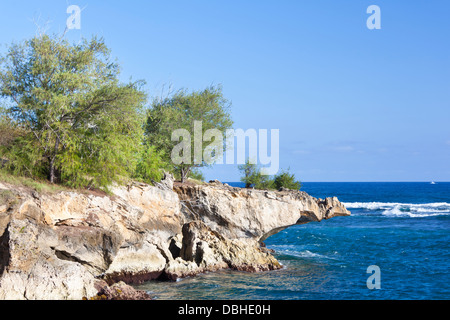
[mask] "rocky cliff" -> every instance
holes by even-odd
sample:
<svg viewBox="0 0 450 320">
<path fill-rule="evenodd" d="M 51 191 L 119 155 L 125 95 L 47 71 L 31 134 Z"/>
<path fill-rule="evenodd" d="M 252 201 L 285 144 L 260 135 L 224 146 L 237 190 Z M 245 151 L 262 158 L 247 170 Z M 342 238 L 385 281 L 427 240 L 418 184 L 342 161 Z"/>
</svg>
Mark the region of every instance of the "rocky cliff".
<svg viewBox="0 0 450 320">
<path fill-rule="evenodd" d="M 57 299 L 110 298 L 147 299 L 149 295 L 135 291 L 127 285 L 155 279 L 170 280 L 225 268 L 249 271 L 262 271 L 278 269 L 280 265 L 269 250 L 260 245 L 267 237 L 289 226 L 350 214 L 336 198 L 316 199 L 303 192 L 295 191 L 273 192 L 235 188 L 215 182 L 199 186 L 187 185 L 176 185 L 168 178 L 156 187 L 140 184 L 112 188 L 112 196 L 86 192 L 61 192 L 54 194 L 41 194 L 26 188 L 0 183 L 0 299 Z"/>
</svg>

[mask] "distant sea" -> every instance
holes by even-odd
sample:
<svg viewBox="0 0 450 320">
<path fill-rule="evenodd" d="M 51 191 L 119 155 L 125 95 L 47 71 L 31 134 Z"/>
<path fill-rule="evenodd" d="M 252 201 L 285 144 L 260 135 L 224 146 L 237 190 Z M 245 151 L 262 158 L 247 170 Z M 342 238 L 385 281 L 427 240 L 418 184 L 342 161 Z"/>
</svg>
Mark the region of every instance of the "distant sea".
<svg viewBox="0 0 450 320">
<path fill-rule="evenodd" d="M 150 292 L 157 299 L 165 300 L 188 299 L 284 300 L 312 299 L 316 300 L 395 299 L 433 300 L 450 298 L 450 279 L 449 274 L 450 250 L 450 183 L 444 182 L 429 183 L 425 182 L 408 183 L 303 183 L 302 190 L 317 198 L 337 196 L 353 214 L 349 217 L 337 217 L 326 221 L 291 227 L 265 240 L 266 246 L 276 251 L 275 255 L 284 267 L 280 270 L 261 273 L 251 273 L 228 271 L 209 273 L 171 283 L 149 282 L 137 287 Z M 368 289 L 367 280 L 371 273 L 367 273 L 367 267 L 377 265 L 380 271 L 380 289 Z M 242 183 L 228 183 L 234 186 L 242 186 Z"/>
</svg>

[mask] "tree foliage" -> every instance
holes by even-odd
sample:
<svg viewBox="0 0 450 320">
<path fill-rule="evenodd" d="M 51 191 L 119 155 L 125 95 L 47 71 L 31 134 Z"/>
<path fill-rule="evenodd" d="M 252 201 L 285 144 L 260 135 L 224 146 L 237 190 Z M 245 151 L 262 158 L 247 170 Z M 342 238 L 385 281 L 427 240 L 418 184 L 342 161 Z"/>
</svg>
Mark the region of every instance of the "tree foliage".
<svg viewBox="0 0 450 320">
<path fill-rule="evenodd" d="M 300 182 L 296 180 L 295 175 L 289 173 L 289 168 L 287 171 L 283 170 L 278 174 L 272 177 L 268 175 L 264 174 L 264 168 L 260 168 L 254 161 L 247 159 L 245 164 L 238 166 L 238 169 L 242 172 L 241 182 L 244 182 L 246 188 L 251 188 L 267 190 L 274 189 L 278 190 L 282 188 L 290 189 L 295 190 L 300 190 L 301 186 Z"/>
<path fill-rule="evenodd" d="M 143 147 L 140 155 L 133 178 L 141 180 L 147 182 L 159 181 L 163 178 L 164 170 L 167 166 L 167 162 L 165 162 L 164 157 L 163 151 L 159 150 L 159 151 L 153 146 L 147 146 Z"/>
<path fill-rule="evenodd" d="M 241 178 L 241 182 L 245 183 L 245 187 L 247 188 L 251 188 L 253 186 L 257 185 L 261 178 L 261 175 L 260 170 L 256 164 L 247 159 L 246 163 L 242 165 L 239 165 L 238 168 L 241 172 L 243 175 Z"/>
<path fill-rule="evenodd" d="M 289 173 L 289 169 L 286 171 L 282 170 L 279 174 L 275 175 L 274 180 L 274 188 L 278 189 L 283 188 L 294 190 L 300 190 L 302 185 L 300 181 L 297 181 L 294 174 Z"/>
<path fill-rule="evenodd" d="M 162 150 L 166 156 L 166 160 L 171 166 L 176 175 L 180 177 L 183 182 L 190 174 L 193 168 L 199 168 L 211 164 L 204 161 L 206 159 L 195 159 L 195 135 L 194 135 L 196 123 L 201 122 L 201 126 L 200 139 L 203 140 L 204 134 L 211 129 L 215 129 L 223 135 L 227 129 L 231 128 L 233 122 L 230 115 L 230 103 L 224 98 L 221 86 L 212 86 L 202 90 L 189 93 L 185 90 L 180 90 L 171 96 L 164 99 L 154 100 L 147 116 L 146 134 L 146 138 L 149 144 L 156 146 L 158 150 Z M 189 153 L 181 163 L 174 163 L 172 157 L 174 149 L 181 141 L 172 141 L 172 134 L 180 129 L 185 130 L 190 136 L 189 141 L 185 141 L 189 150 Z M 208 143 L 201 143 L 201 154 L 203 154 L 208 146 Z M 214 152 L 223 152 L 225 144 L 221 143 L 220 150 Z"/>
<path fill-rule="evenodd" d="M 7 115 L 6 110 L 0 107 L 0 150 L 3 148 L 10 147 L 15 140 L 26 133 L 16 126 L 12 124 L 11 120 Z M 0 152 L 0 159 L 2 155 Z"/>
<path fill-rule="evenodd" d="M 247 159 L 246 163 L 237 167 L 242 172 L 243 176 L 241 178 L 241 182 L 244 182 L 246 184 L 245 188 L 250 188 L 252 187 L 256 189 L 273 189 L 274 185 L 274 180 L 268 175 L 264 174 L 264 169 L 262 169 L 253 161 Z"/>
<path fill-rule="evenodd" d="M 120 73 L 118 64 L 111 61 L 109 50 L 102 39 L 83 40 L 78 44 L 70 44 L 65 40 L 54 36 L 42 35 L 20 43 L 12 45 L 6 55 L 0 58 L 0 95 L 5 103 L 6 126 L 7 130 L 13 130 L 12 140 L 0 144 L 0 152 L 9 160 L 8 167 L 15 172 L 35 177 L 47 177 L 52 183 L 61 182 L 74 186 L 106 186 L 135 171 L 137 160 L 136 154 L 141 153 L 143 130 L 143 106 L 146 100 L 146 96 L 141 89 L 144 82 L 140 81 L 123 84 L 118 81 Z"/>
</svg>

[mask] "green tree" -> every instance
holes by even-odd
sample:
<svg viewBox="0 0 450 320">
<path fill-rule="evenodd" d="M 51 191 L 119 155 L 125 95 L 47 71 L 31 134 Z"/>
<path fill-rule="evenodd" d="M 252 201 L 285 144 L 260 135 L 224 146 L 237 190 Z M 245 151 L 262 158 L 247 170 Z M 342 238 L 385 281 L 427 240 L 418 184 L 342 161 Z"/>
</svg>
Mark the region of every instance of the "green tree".
<svg viewBox="0 0 450 320">
<path fill-rule="evenodd" d="M 12 143 L 2 147 L 1 151 L 9 160 L 9 168 L 19 174 L 25 174 L 35 177 L 47 177 L 51 183 L 63 182 L 72 186 L 106 186 L 135 171 L 137 160 L 142 144 L 145 95 L 141 89 L 144 83 L 140 81 L 123 84 L 119 82 L 119 65 L 111 60 L 109 50 L 102 39 L 83 40 L 78 44 L 70 44 L 65 40 L 56 36 L 42 35 L 11 46 L 5 56 L 0 57 L 0 96 L 4 100 L 9 121 L 8 126 L 20 129 L 24 133 L 16 137 Z"/>
<path fill-rule="evenodd" d="M 245 164 L 237 166 L 241 172 L 242 176 L 240 180 L 245 183 L 245 188 L 266 189 L 278 189 L 283 188 L 295 190 L 300 190 L 301 186 L 301 182 L 297 181 L 294 174 L 289 173 L 289 169 L 287 170 L 283 170 L 278 174 L 273 177 L 268 175 L 264 174 L 264 168 L 260 168 L 255 162 L 247 159 Z"/>
<path fill-rule="evenodd" d="M 16 139 L 24 134 L 24 132 L 15 126 L 13 124 L 11 120 L 7 115 L 5 109 L 0 107 L 0 161 L 3 155 L 1 152 L 2 148 L 5 148 L 11 145 L 14 141 Z"/>
<path fill-rule="evenodd" d="M 240 178 L 241 182 L 245 183 L 245 188 L 250 188 L 255 185 L 259 181 L 260 177 L 260 171 L 257 165 L 249 160 L 250 159 L 247 159 L 245 164 L 241 165 L 238 166 L 238 168 L 241 172 L 244 175 Z"/>
<path fill-rule="evenodd" d="M 263 170 L 260 170 L 257 175 L 257 179 L 255 185 L 253 186 L 257 189 L 265 190 L 269 190 L 274 189 L 274 181 L 272 177 L 263 173 Z"/>
<path fill-rule="evenodd" d="M 142 149 L 141 154 L 139 158 L 133 178 L 141 180 L 145 182 L 150 183 L 154 181 L 159 182 L 163 178 L 164 170 L 167 166 L 167 164 L 164 160 L 164 156 L 163 151 L 159 151 L 153 146 L 144 146 Z"/>
<path fill-rule="evenodd" d="M 245 164 L 237 166 L 243 175 L 241 178 L 241 182 L 244 182 L 246 186 L 244 187 L 249 188 L 253 187 L 256 189 L 274 189 L 274 180 L 268 175 L 264 174 L 264 169 L 262 169 L 256 164 L 248 159 L 247 159 Z"/>
<path fill-rule="evenodd" d="M 283 188 L 295 190 L 300 190 L 301 186 L 301 182 L 297 181 L 294 174 L 289 174 L 289 169 L 286 171 L 284 170 L 280 173 L 274 176 L 274 188 L 278 189 Z"/>
<path fill-rule="evenodd" d="M 171 96 L 164 99 L 154 100 L 148 112 L 146 130 L 146 138 L 149 144 L 156 146 L 158 150 L 162 150 L 166 156 L 166 161 L 171 163 L 172 169 L 183 183 L 193 169 L 213 164 L 222 153 L 226 145 L 223 137 L 226 130 L 231 128 L 233 123 L 230 113 L 230 102 L 224 98 L 221 86 L 212 86 L 202 90 L 189 93 L 185 90 L 180 90 Z M 176 134 L 181 131 L 187 134 L 181 140 Z M 208 160 L 204 158 L 205 153 L 212 155 Z M 202 142 L 204 137 L 210 142 Z M 174 155 L 178 158 L 175 162 Z M 172 138 L 175 133 L 175 140 Z M 178 147 L 183 144 L 183 148 Z"/>
</svg>

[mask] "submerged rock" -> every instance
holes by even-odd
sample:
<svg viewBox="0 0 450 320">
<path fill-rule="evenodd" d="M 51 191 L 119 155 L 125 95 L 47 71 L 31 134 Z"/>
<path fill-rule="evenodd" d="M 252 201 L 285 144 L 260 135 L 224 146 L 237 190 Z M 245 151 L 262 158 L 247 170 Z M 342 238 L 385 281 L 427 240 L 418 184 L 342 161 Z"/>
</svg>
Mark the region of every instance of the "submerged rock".
<svg viewBox="0 0 450 320">
<path fill-rule="evenodd" d="M 298 191 L 264 191 L 235 188 L 217 182 L 201 185 L 174 185 L 171 175 L 167 175 L 163 183 L 156 187 L 138 183 L 114 188 L 112 196 L 89 193 L 61 192 L 54 194 L 37 194 L 34 190 L 0 183 L 0 299 L 72 299 L 95 298 L 120 299 L 120 293 L 124 293 L 122 299 L 148 299 L 145 293 L 132 290 L 124 285 L 140 283 L 153 279 L 170 280 L 225 268 L 255 272 L 279 269 L 280 265 L 270 251 L 260 245 L 267 237 L 292 225 L 322 220 L 349 213 L 336 197 L 320 200 Z"/>
</svg>

